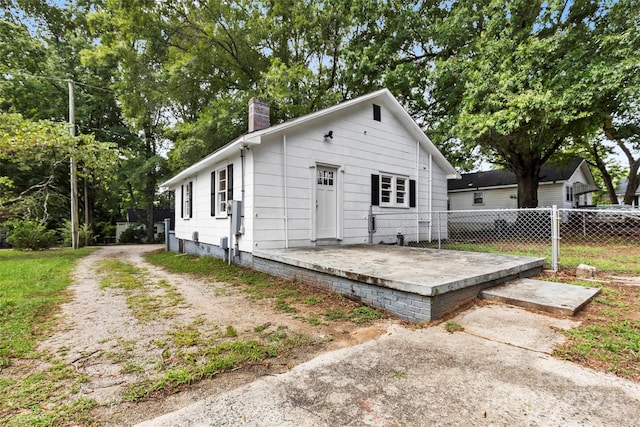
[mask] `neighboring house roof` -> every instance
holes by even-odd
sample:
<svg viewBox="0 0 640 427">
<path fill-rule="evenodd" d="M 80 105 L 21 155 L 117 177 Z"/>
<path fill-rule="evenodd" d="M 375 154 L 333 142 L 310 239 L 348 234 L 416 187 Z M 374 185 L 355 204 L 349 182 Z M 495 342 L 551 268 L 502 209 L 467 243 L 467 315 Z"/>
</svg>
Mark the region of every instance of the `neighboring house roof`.
<svg viewBox="0 0 640 427">
<path fill-rule="evenodd" d="M 462 174 L 462 180 L 448 180 L 448 191 L 466 191 L 487 188 L 517 186 L 517 181 L 514 172 L 503 170 L 493 170 L 473 173 Z M 567 181 L 580 167 L 585 168 L 585 175 L 589 182 L 583 184 L 589 184 L 580 191 L 584 193 L 596 191 L 600 188 L 596 186 L 592 175 L 585 160 L 581 158 L 575 158 L 565 162 L 545 165 L 541 169 L 539 177 L 541 183 L 560 182 Z"/>
<path fill-rule="evenodd" d="M 171 189 L 181 181 L 233 155 L 237 155 L 239 149 L 244 146 L 261 144 L 263 137 L 284 132 L 300 127 L 313 120 L 335 113 L 363 102 L 376 100 L 391 110 L 396 116 L 426 149 L 432 155 L 434 160 L 443 170 L 449 179 L 461 177 L 458 173 L 431 141 L 417 124 L 395 98 L 388 89 L 382 89 L 377 91 L 294 119 L 243 135 L 232 141 L 196 163 L 182 171 L 159 186 Z"/>
<path fill-rule="evenodd" d="M 139 218 L 142 219 L 146 218 L 147 213 L 145 209 L 141 209 L 129 208 L 127 210 L 126 219 L 119 222 L 126 222 L 135 223 L 139 221 Z M 175 215 L 175 211 L 171 209 L 154 209 L 153 214 L 153 223 L 163 222 L 165 218 L 170 218 L 173 222 Z"/>
<path fill-rule="evenodd" d="M 618 185 L 616 189 L 616 195 L 620 196 L 624 196 L 626 192 L 628 184 L 628 178 L 622 178 Z M 640 187 L 636 190 L 635 194 L 640 194 Z"/>
</svg>

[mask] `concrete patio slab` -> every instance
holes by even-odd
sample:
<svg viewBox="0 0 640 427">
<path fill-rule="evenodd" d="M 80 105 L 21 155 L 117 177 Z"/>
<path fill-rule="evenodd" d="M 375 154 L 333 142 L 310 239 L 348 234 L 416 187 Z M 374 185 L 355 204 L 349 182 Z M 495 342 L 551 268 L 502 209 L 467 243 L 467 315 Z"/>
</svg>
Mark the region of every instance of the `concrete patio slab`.
<svg viewBox="0 0 640 427">
<path fill-rule="evenodd" d="M 587 304 L 599 293 L 601 289 L 553 282 L 529 279 L 519 279 L 492 288 L 483 290 L 480 294 L 480 298 L 502 302 L 517 306 L 534 309 L 560 315 L 574 315 Z"/>
<path fill-rule="evenodd" d="M 331 289 L 388 311 L 402 318 L 413 321 L 429 321 L 439 318 L 476 298 L 482 289 L 510 280 L 522 277 L 528 277 L 541 271 L 546 259 L 508 255 L 381 245 L 351 245 L 347 246 L 328 246 L 270 250 L 256 250 L 253 254 L 253 267 L 283 277 L 294 278 L 303 282 Z"/>
<path fill-rule="evenodd" d="M 497 280 L 540 268 L 544 265 L 545 259 L 510 255 L 444 250 L 377 245 L 351 245 L 349 246 L 330 246 L 254 251 L 255 256 L 351 279 L 426 296 L 434 296 L 475 285 Z"/>
</svg>

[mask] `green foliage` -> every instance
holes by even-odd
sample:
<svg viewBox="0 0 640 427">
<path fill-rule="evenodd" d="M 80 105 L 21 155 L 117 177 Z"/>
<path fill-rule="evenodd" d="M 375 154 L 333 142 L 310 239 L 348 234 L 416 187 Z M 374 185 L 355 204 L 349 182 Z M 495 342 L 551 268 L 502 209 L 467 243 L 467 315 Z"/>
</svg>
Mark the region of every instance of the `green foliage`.
<svg viewBox="0 0 640 427">
<path fill-rule="evenodd" d="M 324 312 L 323 315 L 327 320 L 334 321 L 338 321 L 343 320 L 350 321 L 358 325 L 367 323 L 373 320 L 380 318 L 381 314 L 375 309 L 366 306 L 362 306 L 353 309 L 348 312 L 342 309 L 331 309 Z"/>
<path fill-rule="evenodd" d="M 146 236 L 146 231 L 140 227 L 134 226 L 126 229 L 120 234 L 119 243 L 127 244 L 134 243 L 142 243 Z"/>
<path fill-rule="evenodd" d="M 89 413 L 96 405 L 95 400 L 84 397 L 74 397 L 72 392 L 63 391 L 62 384 L 67 385 L 70 390 L 77 389 L 84 379 L 75 369 L 58 361 L 54 361 L 49 367 L 25 377 L 0 382 L 0 421 L 3 426 L 23 426 L 28 425 L 37 426 L 78 425 L 91 425 L 94 421 Z"/>
<path fill-rule="evenodd" d="M 8 232 L 7 241 L 14 249 L 21 250 L 38 250 L 49 249 L 57 243 L 57 238 L 55 230 L 47 230 L 45 226 L 37 222 L 29 220 L 16 220 L 11 223 L 11 228 Z"/>
<path fill-rule="evenodd" d="M 13 358 L 23 358 L 34 357 L 37 337 L 44 333 L 51 325 L 51 315 L 55 307 L 64 300 L 64 291 L 71 281 L 70 273 L 77 259 L 90 253 L 88 249 L 72 251 L 61 248 L 61 250 L 41 252 L 18 252 L 11 250 L 0 251 L 0 358 L 6 362 Z"/>
<path fill-rule="evenodd" d="M 162 390 L 171 391 L 183 385 L 187 385 L 206 378 L 212 378 L 221 373 L 232 369 L 239 364 L 249 361 L 259 361 L 276 356 L 279 350 L 288 346 L 291 339 L 269 345 L 262 344 L 258 342 L 249 340 L 247 341 L 238 340 L 230 342 L 196 349 L 187 353 L 179 352 L 173 357 L 178 359 L 173 367 L 166 370 L 159 378 L 132 384 L 127 389 L 124 396 L 124 400 L 135 401 L 143 400 L 154 393 Z"/>
<path fill-rule="evenodd" d="M 88 240 L 90 244 L 94 242 L 95 238 L 94 239 L 93 232 L 88 224 L 80 224 L 78 229 L 79 235 L 79 247 L 84 247 L 87 240 Z M 59 229 L 59 233 L 62 238 L 64 245 L 70 247 L 72 246 L 72 240 L 71 221 L 64 219 L 63 226 Z"/>
<path fill-rule="evenodd" d="M 445 325 L 445 330 L 450 333 L 458 332 L 460 331 L 464 331 L 464 328 L 459 323 L 452 321 L 447 321 Z"/>
<path fill-rule="evenodd" d="M 449 150 L 458 149 L 463 157 L 476 150 L 515 173 L 518 181 L 519 207 L 536 207 L 540 167 L 561 147 L 577 136 L 589 134 L 604 123 L 599 100 L 613 102 L 619 87 L 613 80 L 622 81 L 637 74 L 638 65 L 626 66 L 628 59 L 609 54 L 608 24 L 627 6 L 618 2 L 606 5 L 585 7 L 580 3 L 510 1 L 506 2 L 487 2 L 481 5 L 473 1 L 453 1 L 445 17 L 434 28 L 435 44 L 443 49 L 435 62 L 433 95 L 440 108 L 439 138 Z M 629 9 L 637 16 L 637 7 Z"/>
<path fill-rule="evenodd" d="M 126 297 L 127 305 L 132 311 L 133 315 L 141 322 L 149 322 L 161 318 L 172 318 L 175 314 L 174 309 L 185 303 L 184 298 L 173 285 L 164 280 L 156 282 L 148 279 L 146 271 L 128 263 L 115 260 L 111 260 L 100 263 L 100 271 L 106 275 L 101 284 L 101 288 L 111 288 L 121 290 Z"/>
<path fill-rule="evenodd" d="M 592 359 L 597 360 L 605 364 L 607 370 L 621 376 L 633 377 L 638 375 L 637 363 L 640 352 L 640 322 L 633 320 L 615 318 L 606 323 L 596 324 L 585 327 L 573 329 L 565 332 L 567 336 L 572 338 L 572 342 L 568 345 L 556 350 L 554 355 L 571 360 L 577 360 Z M 631 366 L 631 371 L 627 370 Z"/>
</svg>

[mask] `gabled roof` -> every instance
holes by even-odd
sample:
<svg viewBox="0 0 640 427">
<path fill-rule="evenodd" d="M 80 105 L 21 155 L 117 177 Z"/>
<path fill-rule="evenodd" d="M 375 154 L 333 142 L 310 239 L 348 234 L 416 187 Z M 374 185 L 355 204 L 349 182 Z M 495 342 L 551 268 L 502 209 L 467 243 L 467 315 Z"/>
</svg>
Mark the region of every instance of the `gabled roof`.
<svg viewBox="0 0 640 427">
<path fill-rule="evenodd" d="M 494 170 L 490 171 L 462 174 L 462 180 L 448 180 L 448 191 L 456 191 L 495 187 L 512 186 L 517 186 L 516 176 L 513 172 L 504 170 Z M 565 162 L 545 165 L 541 169 L 539 177 L 541 183 L 556 182 L 562 182 L 566 181 L 576 172 L 579 167 L 588 167 L 585 160 L 581 158 L 575 158 Z M 592 181 L 586 184 L 594 184 Z"/>
<path fill-rule="evenodd" d="M 627 179 L 626 177 L 621 179 L 616 190 L 616 195 L 620 196 L 624 196 L 626 192 L 628 184 L 628 177 Z M 640 194 L 640 187 L 636 190 L 635 194 Z"/>
<path fill-rule="evenodd" d="M 243 135 L 232 141 L 163 183 L 159 187 L 171 188 L 183 180 L 231 156 L 236 155 L 242 147 L 249 145 L 257 145 L 262 143 L 263 137 L 291 130 L 317 119 L 324 117 L 364 102 L 376 100 L 387 107 L 406 127 L 432 156 L 434 161 L 441 167 L 449 179 L 461 177 L 458 173 L 431 141 L 417 124 L 395 98 L 387 88 L 371 93 L 291 120 Z"/>
</svg>

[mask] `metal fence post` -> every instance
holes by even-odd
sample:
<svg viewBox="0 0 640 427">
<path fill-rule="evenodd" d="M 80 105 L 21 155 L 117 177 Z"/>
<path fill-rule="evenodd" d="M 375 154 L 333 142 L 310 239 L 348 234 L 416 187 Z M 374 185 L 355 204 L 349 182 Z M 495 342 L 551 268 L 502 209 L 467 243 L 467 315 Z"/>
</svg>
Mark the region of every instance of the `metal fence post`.
<svg viewBox="0 0 640 427">
<path fill-rule="evenodd" d="M 552 259 L 552 270 L 556 272 L 558 271 L 559 249 L 560 230 L 560 226 L 559 213 L 557 205 L 553 205 L 551 212 L 551 219 Z"/>
<path fill-rule="evenodd" d="M 441 212 L 439 211 L 437 212 L 438 224 L 438 249 L 441 249 L 441 238 L 442 232 L 441 221 L 441 217 L 440 219 Z"/>
<path fill-rule="evenodd" d="M 373 218 L 372 207 L 371 204 L 369 208 L 368 219 L 367 217 L 368 223 L 368 235 L 369 233 L 368 239 L 368 243 L 372 245 L 373 239 Z"/>
<path fill-rule="evenodd" d="M 165 218 L 164 221 L 165 244 L 165 248 L 168 253 L 171 250 L 170 245 L 170 225 L 171 219 L 169 218 Z"/>
</svg>

